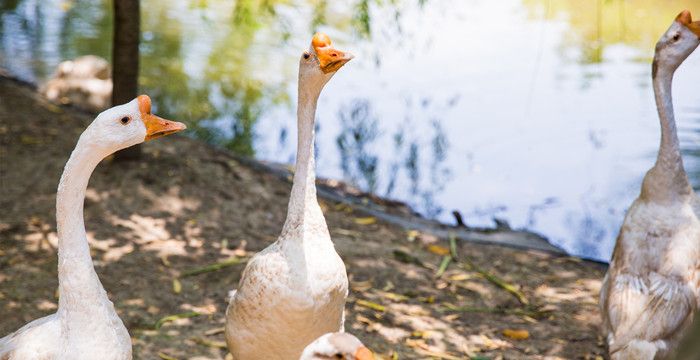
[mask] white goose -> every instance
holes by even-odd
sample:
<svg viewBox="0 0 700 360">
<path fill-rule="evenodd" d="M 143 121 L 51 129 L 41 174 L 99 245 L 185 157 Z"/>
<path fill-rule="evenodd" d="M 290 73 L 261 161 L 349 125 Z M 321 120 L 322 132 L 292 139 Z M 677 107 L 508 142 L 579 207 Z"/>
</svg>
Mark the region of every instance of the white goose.
<svg viewBox="0 0 700 360">
<path fill-rule="evenodd" d="M 352 58 L 350 54 L 334 49 L 328 36 L 319 33 L 314 36 L 309 50 L 304 52 L 300 60 L 298 86 L 298 143 L 296 165 L 287 217 L 281 234 L 277 241 L 250 259 L 243 273 L 237 290 L 232 294 L 226 313 L 226 338 L 229 350 L 236 360 L 273 359 L 298 359 L 306 345 L 325 333 L 343 330 L 344 306 L 348 291 L 348 281 L 344 263 L 336 252 L 322 212 L 316 198 L 314 159 L 314 125 L 317 100 L 324 86 L 340 68 Z"/>
<path fill-rule="evenodd" d="M 600 303 L 611 359 L 662 359 L 671 357 L 692 320 L 700 299 L 700 222 L 694 208 L 697 200 L 684 170 L 673 112 L 671 92 L 673 74 L 678 67 L 700 44 L 700 22 L 692 22 L 690 11 L 682 11 L 657 43 L 652 72 L 653 84 L 661 125 L 661 142 L 656 164 L 646 173 L 639 196 L 629 208 L 618 237 L 614 253 L 601 290 Z"/>
<path fill-rule="evenodd" d="M 374 360 L 372 352 L 361 343 L 359 339 L 349 333 L 341 332 L 336 332 L 323 335 L 307 346 L 304 350 L 299 360 Z"/>
<path fill-rule="evenodd" d="M 151 114 L 151 103 L 148 96 L 142 95 L 129 103 L 111 108 L 99 114 L 82 134 L 66 165 L 57 190 L 56 213 L 58 237 L 58 254 L 59 300 L 57 312 L 29 323 L 17 331 L 0 340 L 0 360 L 102 359 L 115 360 L 131 359 L 131 341 L 127 330 L 118 316 L 94 269 L 86 236 L 83 214 L 84 196 L 91 173 L 103 158 L 121 149 L 152 139 L 170 134 L 185 129 L 185 124 L 165 120 Z"/>
</svg>

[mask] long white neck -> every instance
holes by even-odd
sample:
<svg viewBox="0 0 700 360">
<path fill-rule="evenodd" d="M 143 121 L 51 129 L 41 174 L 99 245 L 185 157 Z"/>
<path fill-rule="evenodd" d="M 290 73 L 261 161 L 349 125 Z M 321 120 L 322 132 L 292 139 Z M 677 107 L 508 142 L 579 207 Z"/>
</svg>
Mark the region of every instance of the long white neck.
<svg viewBox="0 0 700 360">
<path fill-rule="evenodd" d="M 56 209 L 58 240 L 59 311 L 60 316 L 85 318 L 85 313 L 89 314 L 96 304 L 100 304 L 107 300 L 106 294 L 98 278 L 93 265 L 84 225 L 83 208 L 85 193 L 90 176 L 97 165 L 103 157 L 100 152 L 95 151 L 85 144 L 81 138 L 66 164 L 58 187 Z"/>
<path fill-rule="evenodd" d="M 283 230 L 283 234 L 297 230 L 303 234 L 311 228 L 326 228 L 326 223 L 316 197 L 315 176 L 314 142 L 315 132 L 315 117 L 317 102 L 322 86 L 302 86 L 301 78 L 299 82 L 297 115 L 298 127 L 298 138 L 297 153 L 293 185 L 288 208 L 287 218 Z M 289 238 L 297 239 L 297 235 Z"/>
<path fill-rule="evenodd" d="M 645 178 L 641 193 L 648 199 L 656 201 L 673 201 L 687 199 L 693 192 L 683 165 L 672 102 L 672 81 L 675 68 L 660 65 L 655 61 L 653 75 L 653 84 L 656 104 L 658 110 L 661 128 L 661 141 L 656 162 Z"/>
</svg>

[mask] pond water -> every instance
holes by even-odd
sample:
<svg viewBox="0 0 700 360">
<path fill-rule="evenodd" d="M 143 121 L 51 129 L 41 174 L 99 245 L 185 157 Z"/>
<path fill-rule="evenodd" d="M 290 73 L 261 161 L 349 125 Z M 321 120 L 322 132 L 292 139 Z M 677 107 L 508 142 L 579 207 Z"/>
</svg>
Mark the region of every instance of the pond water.
<svg viewBox="0 0 700 360">
<path fill-rule="evenodd" d="M 650 80 L 650 66 L 654 43 L 682 8 L 700 13 L 700 0 L 593 0 L 589 1 L 513 0 L 355 0 L 344 2 L 321 0 L 194 0 L 188 1 L 142 0 L 141 88 L 152 97 L 158 114 L 187 122 L 194 130 L 191 134 L 244 155 L 280 162 L 293 162 L 296 142 L 295 108 L 297 59 L 316 30 L 328 32 L 337 47 L 357 55 L 326 87 L 318 104 L 318 172 L 323 177 L 343 179 L 378 194 L 405 201 L 426 216 L 453 224 L 452 210 L 459 210 L 469 226 L 491 226 L 494 218 L 507 220 L 512 227 L 536 231 L 573 254 L 607 261 L 626 209 L 638 193 L 642 176 L 654 161 L 660 137 Z M 60 61 L 91 53 L 110 59 L 112 22 L 109 0 L 4 0 L 0 6 L 0 67 L 18 77 L 38 84 L 48 78 Z M 700 51 L 696 51 L 676 73 L 674 88 L 676 113 L 686 164 L 694 185 L 700 185 Z"/>
</svg>

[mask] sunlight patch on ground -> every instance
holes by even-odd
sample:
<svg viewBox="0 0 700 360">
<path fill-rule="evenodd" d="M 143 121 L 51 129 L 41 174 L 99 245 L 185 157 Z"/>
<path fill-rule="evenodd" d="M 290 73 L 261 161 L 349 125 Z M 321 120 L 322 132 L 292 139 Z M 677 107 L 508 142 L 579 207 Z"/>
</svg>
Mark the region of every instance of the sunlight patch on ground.
<svg viewBox="0 0 700 360">
<path fill-rule="evenodd" d="M 54 311 L 57 309 L 57 305 L 55 302 L 49 301 L 45 299 L 41 299 L 36 305 L 37 309 L 48 312 L 50 311 Z"/>
<path fill-rule="evenodd" d="M 591 296 L 594 291 L 589 288 L 565 287 L 566 288 L 558 287 L 553 287 L 546 284 L 538 286 L 535 290 L 535 295 L 544 299 L 550 303 L 577 302 L 591 303 Z M 589 281 L 594 282 L 594 279 Z M 593 298 L 597 298 L 595 295 Z"/>
<path fill-rule="evenodd" d="M 181 191 L 179 186 L 170 187 L 165 193 L 159 193 L 154 199 L 153 197 L 154 207 L 157 209 L 166 211 L 177 217 L 185 215 L 185 211 L 193 212 L 200 208 L 202 202 L 191 198 L 183 198 L 180 194 Z"/>
<path fill-rule="evenodd" d="M 50 224 L 44 222 L 37 217 L 33 216 L 26 220 L 27 231 L 28 233 L 22 239 L 29 245 L 28 248 L 33 249 L 37 252 L 47 249 L 49 250 L 58 248 L 58 241 L 57 234 L 53 232 Z"/>
<path fill-rule="evenodd" d="M 125 244 L 125 245 L 117 247 L 110 247 L 106 249 L 102 257 L 103 261 L 110 262 L 114 262 L 120 260 L 124 256 L 133 252 L 134 250 L 134 245 L 130 243 Z"/>
<path fill-rule="evenodd" d="M 378 334 L 390 343 L 395 344 L 403 342 L 414 348 L 437 353 L 443 353 L 450 348 L 449 344 L 458 349 L 466 350 L 467 338 L 454 329 L 452 325 L 442 319 L 433 318 L 430 311 L 419 305 L 393 303 L 386 306 L 386 312 L 380 315 L 375 313 L 376 320 L 362 314 L 364 309 L 356 305 L 353 310 L 356 311 L 356 322 L 352 325 L 352 329 L 359 329 Z M 385 317 L 391 324 L 386 321 L 375 321 Z"/>
<path fill-rule="evenodd" d="M 211 304 L 196 305 L 190 304 L 183 304 L 179 307 L 183 310 L 188 311 L 193 311 L 198 313 L 201 314 L 211 315 L 217 313 L 218 309 L 217 305 Z"/>
<path fill-rule="evenodd" d="M 131 230 L 135 243 L 142 246 L 142 250 L 152 251 L 157 253 L 159 257 L 175 255 L 184 256 L 188 254 L 185 242 L 174 239 L 170 233 L 166 228 L 167 223 L 165 219 L 161 219 L 132 214 L 129 219 L 122 219 L 115 217 L 109 218 L 113 224 L 124 227 Z M 110 254 L 110 256 L 118 256 L 118 252 Z"/>
<path fill-rule="evenodd" d="M 165 229 L 166 221 L 163 219 L 142 216 L 138 214 L 133 214 L 126 220 L 115 217 L 110 219 L 113 224 L 130 229 L 135 237 L 135 242 L 139 244 L 145 244 L 156 241 L 160 241 L 170 239 L 171 237 L 170 233 Z"/>
</svg>

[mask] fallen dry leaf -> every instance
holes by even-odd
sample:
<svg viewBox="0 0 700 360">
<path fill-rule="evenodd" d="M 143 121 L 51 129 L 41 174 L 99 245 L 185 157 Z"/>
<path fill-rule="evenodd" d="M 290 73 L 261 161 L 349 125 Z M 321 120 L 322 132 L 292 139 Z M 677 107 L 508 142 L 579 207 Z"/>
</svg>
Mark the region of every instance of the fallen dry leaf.
<svg viewBox="0 0 700 360">
<path fill-rule="evenodd" d="M 213 348 L 226 349 L 227 349 L 227 346 L 225 342 L 219 341 L 215 341 L 202 338 L 198 337 L 194 338 L 192 338 L 193 341 L 201 345 Z"/>
<path fill-rule="evenodd" d="M 527 330 L 521 329 L 507 329 L 503 330 L 502 334 L 507 337 L 514 340 L 525 340 L 529 338 L 529 333 Z"/>
<path fill-rule="evenodd" d="M 385 285 L 382 289 L 384 291 L 390 291 L 395 288 L 394 284 L 390 281 L 387 281 Z"/>
<path fill-rule="evenodd" d="M 449 277 L 449 280 L 452 281 L 462 281 L 470 279 L 472 277 L 468 274 L 464 274 L 456 274 Z"/>
<path fill-rule="evenodd" d="M 338 203 L 338 204 L 334 206 L 334 209 L 338 211 L 346 212 L 347 213 L 351 213 L 354 211 L 353 208 L 348 205 L 344 203 Z"/>
<path fill-rule="evenodd" d="M 427 246 L 427 250 L 432 253 L 437 255 L 444 256 L 450 254 L 450 250 L 446 247 L 434 244 Z"/>
<path fill-rule="evenodd" d="M 368 225 L 375 224 L 377 221 L 375 217 L 362 217 L 358 218 L 355 218 L 355 223 L 359 225 Z"/>
<path fill-rule="evenodd" d="M 368 280 L 364 281 L 352 281 L 350 282 L 350 286 L 353 291 L 361 292 L 366 291 L 372 288 L 372 282 L 371 280 Z"/>
<path fill-rule="evenodd" d="M 435 303 L 435 297 L 432 295 L 431 295 L 427 297 L 423 297 L 419 298 L 419 301 L 421 301 L 425 303 L 431 304 Z"/>
<path fill-rule="evenodd" d="M 382 305 L 377 303 L 365 300 L 359 299 L 356 302 L 356 304 L 364 307 L 372 309 L 376 311 L 384 312 L 386 310 L 385 306 Z"/>
<path fill-rule="evenodd" d="M 171 264 L 167 256 L 168 255 L 164 255 L 160 257 L 160 259 L 163 265 L 167 267 L 171 267 Z"/>
<path fill-rule="evenodd" d="M 360 238 L 361 237 L 361 233 L 357 231 L 347 230 L 348 229 L 336 228 L 338 229 L 333 229 L 333 232 L 338 234 L 338 235 L 356 238 Z"/>
<path fill-rule="evenodd" d="M 449 360 L 459 360 L 464 359 L 445 352 L 433 351 L 422 349 L 417 349 L 417 352 L 424 355 L 429 356 L 432 358 L 442 359 Z"/>
<path fill-rule="evenodd" d="M 407 300 L 410 298 L 407 296 L 391 292 L 385 292 L 383 291 L 378 293 L 385 298 L 394 301 L 398 302 L 402 302 Z"/>
<path fill-rule="evenodd" d="M 225 332 L 225 328 L 223 327 L 217 327 L 219 328 L 215 328 L 205 331 L 204 334 L 208 336 L 216 335 Z"/>
<path fill-rule="evenodd" d="M 180 281 L 176 278 L 174 278 L 172 282 L 172 288 L 174 293 L 176 294 L 180 294 L 182 290 L 182 285 Z"/>
<path fill-rule="evenodd" d="M 23 144 L 30 145 L 34 145 L 41 144 L 41 140 L 35 137 L 28 135 L 21 135 L 20 138 L 20 142 Z"/>
<path fill-rule="evenodd" d="M 430 333 L 427 331 L 413 331 L 411 334 L 412 337 L 417 338 L 424 338 L 422 339 L 428 338 L 430 337 Z"/>
<path fill-rule="evenodd" d="M 364 316 L 358 314 L 355 319 L 359 322 L 364 323 L 368 325 L 371 325 L 375 323 L 375 322 L 368 318 Z"/>
</svg>

